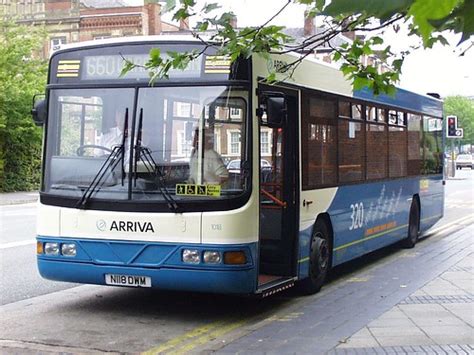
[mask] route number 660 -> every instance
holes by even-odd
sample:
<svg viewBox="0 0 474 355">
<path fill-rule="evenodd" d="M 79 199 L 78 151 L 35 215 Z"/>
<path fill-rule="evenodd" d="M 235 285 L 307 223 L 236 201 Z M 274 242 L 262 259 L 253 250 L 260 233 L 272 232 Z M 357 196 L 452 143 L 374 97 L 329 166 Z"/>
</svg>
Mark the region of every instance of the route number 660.
<svg viewBox="0 0 474 355">
<path fill-rule="evenodd" d="M 351 204 L 350 207 L 352 209 L 351 220 L 351 225 L 348 230 L 352 230 L 356 229 L 361 228 L 363 227 L 364 217 L 364 207 L 362 202 L 354 204 Z"/>
</svg>

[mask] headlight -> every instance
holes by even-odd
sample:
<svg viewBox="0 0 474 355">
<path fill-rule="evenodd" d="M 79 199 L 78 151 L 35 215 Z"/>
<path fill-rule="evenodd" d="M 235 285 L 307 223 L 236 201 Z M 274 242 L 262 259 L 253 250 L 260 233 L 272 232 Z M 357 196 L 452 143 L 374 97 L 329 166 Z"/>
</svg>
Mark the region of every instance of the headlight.
<svg viewBox="0 0 474 355">
<path fill-rule="evenodd" d="M 47 255 L 54 256 L 59 255 L 59 243 L 55 243 L 48 242 L 44 243 L 44 254 Z"/>
<path fill-rule="evenodd" d="M 199 250 L 185 249 L 184 249 L 182 253 L 182 261 L 185 263 L 195 264 L 199 264 L 200 262 L 200 255 Z"/>
<path fill-rule="evenodd" d="M 73 257 L 76 256 L 76 245 L 73 243 L 66 243 L 61 245 L 61 254 L 65 256 L 69 256 Z"/>
<path fill-rule="evenodd" d="M 203 259 L 205 263 L 213 264 L 217 264 L 221 262 L 221 254 L 217 251 L 205 251 L 203 255 Z"/>
</svg>

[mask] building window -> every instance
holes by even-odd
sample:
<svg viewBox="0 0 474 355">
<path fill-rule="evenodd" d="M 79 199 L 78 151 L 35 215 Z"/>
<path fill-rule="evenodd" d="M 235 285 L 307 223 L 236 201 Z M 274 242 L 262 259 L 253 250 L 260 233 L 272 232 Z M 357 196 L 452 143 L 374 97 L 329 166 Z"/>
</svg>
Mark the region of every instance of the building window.
<svg viewBox="0 0 474 355">
<path fill-rule="evenodd" d="M 186 134 L 184 130 L 178 130 L 177 133 L 177 156 L 182 157 L 190 157 L 191 154 L 192 146 L 191 142 L 186 139 Z"/>
<path fill-rule="evenodd" d="M 267 156 L 271 155 L 271 146 L 270 141 L 271 143 L 271 131 L 262 131 L 260 134 L 260 147 L 261 155 L 265 155 Z"/>
<path fill-rule="evenodd" d="M 243 119 L 242 114 L 243 110 L 239 108 L 235 108 L 231 107 L 230 110 L 230 119 L 233 120 L 241 120 Z"/>
<path fill-rule="evenodd" d="M 107 34 L 103 34 L 105 35 L 95 35 L 93 38 L 93 40 L 100 40 L 104 39 L 111 38 L 111 35 Z"/>
<path fill-rule="evenodd" d="M 369 121 L 378 121 L 377 118 L 377 110 L 375 107 L 367 106 L 366 109 L 366 120 Z"/>
<path fill-rule="evenodd" d="M 236 155 L 240 155 L 241 148 L 240 139 L 240 132 L 238 131 L 228 131 L 228 153 L 233 156 Z"/>
<path fill-rule="evenodd" d="M 62 37 L 54 37 L 50 39 L 50 47 L 52 51 L 59 49 L 61 45 L 63 45 L 67 43 L 66 37 L 64 36 L 60 36 Z"/>
<path fill-rule="evenodd" d="M 187 117 L 185 118 L 191 117 L 191 103 L 174 101 L 174 116 L 177 117 Z"/>
</svg>

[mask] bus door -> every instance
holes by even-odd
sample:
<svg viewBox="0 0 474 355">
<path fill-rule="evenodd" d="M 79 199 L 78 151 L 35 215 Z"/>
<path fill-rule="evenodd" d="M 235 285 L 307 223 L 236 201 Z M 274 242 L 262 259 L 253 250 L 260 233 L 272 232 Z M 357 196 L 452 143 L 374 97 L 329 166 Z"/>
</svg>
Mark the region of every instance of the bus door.
<svg viewBox="0 0 474 355">
<path fill-rule="evenodd" d="M 293 279 L 296 274 L 296 262 L 298 206 L 298 148 L 297 138 L 298 126 L 297 111 L 298 97 L 296 91 L 271 87 L 260 86 L 259 90 L 260 114 L 261 114 L 259 134 L 260 142 L 259 156 L 260 172 L 260 213 L 259 250 L 260 254 L 259 273 L 259 287 L 273 280 Z M 285 107 L 284 116 L 280 124 L 276 124 L 269 116 L 273 113 L 265 106 L 268 101 L 268 97 L 280 97 Z"/>
</svg>

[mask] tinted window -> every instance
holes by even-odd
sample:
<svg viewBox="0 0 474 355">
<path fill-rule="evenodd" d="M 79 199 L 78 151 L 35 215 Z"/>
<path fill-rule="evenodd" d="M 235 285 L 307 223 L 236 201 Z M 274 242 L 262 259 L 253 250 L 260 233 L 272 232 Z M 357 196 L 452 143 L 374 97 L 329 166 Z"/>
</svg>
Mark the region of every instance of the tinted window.
<svg viewBox="0 0 474 355">
<path fill-rule="evenodd" d="M 421 115 L 408 114 L 408 124 L 407 128 L 408 140 L 408 164 L 407 171 L 408 175 L 418 175 L 421 173 L 422 161 L 422 142 L 421 119 Z"/>
<path fill-rule="evenodd" d="M 407 139 L 406 132 L 405 128 L 401 127 L 397 127 L 389 126 L 389 177 L 401 177 L 406 175 L 407 167 Z"/>
<path fill-rule="evenodd" d="M 385 178 L 387 175 L 387 133 L 386 126 L 382 124 L 366 124 L 367 158 L 367 179 L 376 179 Z"/>
<path fill-rule="evenodd" d="M 348 182 L 359 181 L 364 178 L 365 163 L 364 124 L 363 122 L 351 121 L 343 119 L 340 119 L 338 125 L 338 145 L 339 168 L 338 170 L 340 182 Z"/>
<path fill-rule="evenodd" d="M 336 184 L 336 122 L 336 102 L 334 101 L 303 94 L 302 107 L 302 165 L 303 189 L 307 189 L 322 185 Z"/>
</svg>

